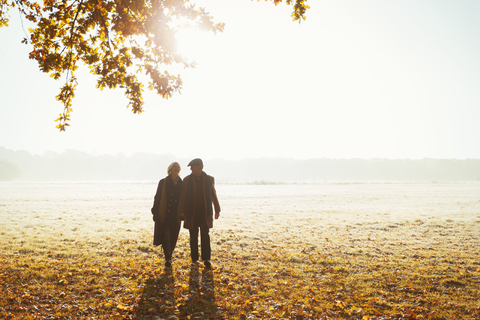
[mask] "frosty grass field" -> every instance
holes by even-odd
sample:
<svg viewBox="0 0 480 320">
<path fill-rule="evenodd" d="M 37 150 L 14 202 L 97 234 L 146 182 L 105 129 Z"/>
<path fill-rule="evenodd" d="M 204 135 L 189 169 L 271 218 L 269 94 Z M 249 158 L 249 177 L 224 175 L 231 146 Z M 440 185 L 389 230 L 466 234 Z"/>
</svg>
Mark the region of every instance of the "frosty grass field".
<svg viewBox="0 0 480 320">
<path fill-rule="evenodd" d="M 399 183 L 379 182 L 375 183 L 338 183 L 259 185 L 217 185 L 217 191 L 222 209 L 221 218 L 215 222 L 212 236 L 214 241 L 216 234 L 233 233 L 245 240 L 271 241 L 279 245 L 286 245 L 290 242 L 303 242 L 307 245 L 323 241 L 338 230 L 343 230 L 361 237 L 394 232 L 407 222 L 415 222 L 425 228 L 436 228 L 454 237 L 468 231 L 477 235 L 480 224 L 480 183 L 419 183 Z M 99 241 L 112 241 L 137 237 L 142 233 L 152 233 L 153 227 L 150 210 L 156 189 L 156 182 L 101 182 L 81 183 L 0 183 L 0 216 L 2 224 L 1 234 L 3 238 L 16 237 L 20 240 L 22 235 L 27 234 L 62 238 L 69 237 Z M 435 243 L 435 239 L 423 238 L 421 242 Z M 187 237 L 189 233 L 182 229 L 180 237 Z"/>
<path fill-rule="evenodd" d="M 220 184 L 216 186 L 222 211 L 211 232 L 215 277 L 213 290 L 189 305 L 191 292 L 181 280 L 188 277 L 188 232 L 182 228 L 174 262 L 176 282 L 172 282 L 174 302 L 165 302 L 165 298 L 151 293 L 148 299 L 137 296 L 129 300 L 105 283 L 105 290 L 97 292 L 95 303 L 85 298 L 84 305 L 78 303 L 78 293 L 70 294 L 57 283 L 51 289 L 62 291 L 64 307 L 54 307 L 46 303 L 33 306 L 45 316 L 76 314 L 95 318 L 119 316 L 142 319 L 180 318 L 193 315 L 191 319 L 212 318 L 325 319 L 330 318 L 373 319 L 421 318 L 442 319 L 480 319 L 480 182 L 340 182 L 311 184 Z M 4 266 L 4 275 L 11 272 L 21 279 L 29 263 L 64 266 L 71 283 L 69 290 L 83 292 L 81 280 L 69 271 L 73 259 L 81 259 L 81 251 L 109 271 L 115 265 L 129 266 L 125 259 L 133 259 L 142 266 L 142 275 L 128 276 L 114 286 L 122 286 L 132 297 L 141 287 L 145 298 L 149 281 L 143 282 L 147 274 L 160 274 L 163 260 L 160 249 L 152 246 L 153 223 L 150 211 L 158 182 L 121 182 L 37 183 L 3 182 L 0 186 L 0 254 L 12 267 Z M 12 293 L 22 291 L 23 281 L 6 285 L 9 293 L 1 297 L 16 307 L 0 309 L 0 314 L 14 316 L 29 311 L 24 296 L 31 297 L 39 285 L 19 298 Z M 212 297 L 211 304 L 198 305 L 203 298 Z M 118 262 L 115 257 L 125 254 L 125 258 Z M 102 279 L 91 280 L 100 286 Z M 39 292 L 36 301 L 44 301 Z M 157 298 L 159 305 L 151 304 Z"/>
</svg>

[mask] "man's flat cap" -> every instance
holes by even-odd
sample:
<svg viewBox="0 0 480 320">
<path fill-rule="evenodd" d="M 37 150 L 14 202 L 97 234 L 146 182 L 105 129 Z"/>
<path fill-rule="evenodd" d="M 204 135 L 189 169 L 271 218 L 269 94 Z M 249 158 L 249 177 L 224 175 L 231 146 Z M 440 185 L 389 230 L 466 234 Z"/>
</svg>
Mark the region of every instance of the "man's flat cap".
<svg viewBox="0 0 480 320">
<path fill-rule="evenodd" d="M 188 165 L 188 166 L 192 166 L 196 165 L 203 166 L 203 161 L 199 158 L 194 158 L 196 159 L 191 160 L 189 164 Z"/>
</svg>

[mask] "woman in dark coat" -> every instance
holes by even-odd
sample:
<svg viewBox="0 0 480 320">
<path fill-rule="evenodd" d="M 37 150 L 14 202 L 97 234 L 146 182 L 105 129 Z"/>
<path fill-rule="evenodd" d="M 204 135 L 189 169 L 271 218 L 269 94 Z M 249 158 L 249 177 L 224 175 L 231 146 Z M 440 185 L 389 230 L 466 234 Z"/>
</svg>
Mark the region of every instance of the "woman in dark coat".
<svg viewBox="0 0 480 320">
<path fill-rule="evenodd" d="M 178 162 L 174 162 L 168 166 L 168 176 L 160 181 L 159 182 L 151 211 L 153 215 L 153 220 L 155 221 L 153 245 L 157 246 L 161 244 L 162 245 L 165 257 L 165 267 L 171 267 L 172 263 L 172 255 L 177 242 L 180 229 L 180 219 L 178 213 L 178 206 L 182 189 L 182 180 L 179 175 L 181 169 Z"/>
</svg>

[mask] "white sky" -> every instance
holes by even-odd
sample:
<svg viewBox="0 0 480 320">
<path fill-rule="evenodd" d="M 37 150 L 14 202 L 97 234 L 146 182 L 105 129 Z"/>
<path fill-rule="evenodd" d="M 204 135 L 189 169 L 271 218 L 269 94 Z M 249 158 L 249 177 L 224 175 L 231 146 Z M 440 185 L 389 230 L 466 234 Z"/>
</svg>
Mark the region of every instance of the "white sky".
<svg viewBox="0 0 480 320">
<path fill-rule="evenodd" d="M 182 71 L 184 87 L 182 94 L 165 101 L 150 91 L 145 92 L 145 113 L 136 116 L 126 108 L 127 102 L 121 89 L 100 91 L 95 88 L 95 78 L 85 69 L 78 76 L 79 82 L 70 129 L 63 133 L 58 132 L 55 121 L 63 107 L 55 99 L 62 84 L 39 71 L 35 62 L 28 59 L 29 47 L 20 43 L 24 35 L 15 11 L 11 11 L 12 21 L 10 27 L 0 29 L 0 146 L 15 150 L 27 150 L 35 154 L 73 149 L 99 154 L 147 152 L 160 154 L 169 153 L 182 157 L 238 159 L 255 157 L 320 158 L 480 158 L 480 2 L 476 0 L 394 0 L 310 0 L 307 20 L 299 24 L 290 20 L 291 7 L 281 4 L 276 8 L 271 2 L 240 0 L 204 0 L 206 9 L 219 21 L 226 23 L 225 32 L 216 36 L 197 32 L 184 32 L 181 45 L 183 51 L 199 63 L 197 69 Z"/>
</svg>

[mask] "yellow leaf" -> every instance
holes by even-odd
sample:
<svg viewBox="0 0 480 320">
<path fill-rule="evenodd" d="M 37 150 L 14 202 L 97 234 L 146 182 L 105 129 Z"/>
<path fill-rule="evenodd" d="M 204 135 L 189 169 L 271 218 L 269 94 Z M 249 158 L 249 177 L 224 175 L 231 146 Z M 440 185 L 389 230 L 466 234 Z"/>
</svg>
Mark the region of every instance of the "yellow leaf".
<svg viewBox="0 0 480 320">
<path fill-rule="evenodd" d="M 123 304 L 118 304 L 117 307 L 118 309 L 123 310 L 127 310 L 130 309 L 126 306 L 121 305 Z"/>
</svg>

